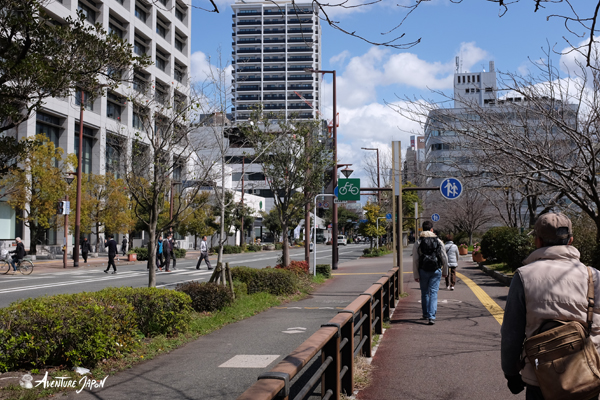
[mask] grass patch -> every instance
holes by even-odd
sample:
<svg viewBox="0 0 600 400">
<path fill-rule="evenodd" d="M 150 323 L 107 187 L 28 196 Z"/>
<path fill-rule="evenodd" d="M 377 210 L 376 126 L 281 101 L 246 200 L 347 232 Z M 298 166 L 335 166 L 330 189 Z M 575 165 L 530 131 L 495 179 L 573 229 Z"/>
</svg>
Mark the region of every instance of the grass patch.
<svg viewBox="0 0 600 400">
<path fill-rule="evenodd" d="M 487 268 L 496 271 L 505 275 L 509 277 L 513 277 L 514 273 L 510 267 L 505 263 L 497 263 L 493 264 L 484 264 Z"/>
<path fill-rule="evenodd" d="M 364 254 L 362 257 L 366 258 L 371 257 L 378 257 L 387 255 L 393 253 L 393 251 L 385 248 L 380 248 L 378 253 L 372 254 Z"/>
<path fill-rule="evenodd" d="M 141 336 L 137 339 L 141 343 L 134 351 L 119 358 L 103 360 L 86 376 L 92 379 L 100 380 L 107 376 L 133 367 L 139 363 L 176 349 L 185 344 L 217 330 L 227 325 L 247 318 L 280 304 L 301 299 L 313 292 L 315 288 L 327 279 L 321 275 L 314 276 L 310 275 L 301 277 L 298 292 L 288 296 L 277 296 L 263 292 L 239 295 L 232 305 L 216 312 L 192 313 L 192 318 L 189 330 L 176 336 L 168 337 L 161 335 L 149 338 Z M 10 373 L 20 376 L 13 382 L 7 382 L 0 391 L 0 400 L 10 399 L 31 400 L 41 399 L 69 389 L 63 388 L 41 389 L 41 387 L 30 389 L 23 389 L 18 383 L 21 375 L 27 372 L 25 371 Z M 82 378 L 73 371 L 59 368 L 26 371 L 32 374 L 34 381 L 42 379 L 47 370 L 49 377 L 69 376 L 78 381 Z"/>
<path fill-rule="evenodd" d="M 371 384 L 372 378 L 372 374 L 374 367 L 368 362 L 366 358 L 361 356 L 357 356 L 354 360 L 354 376 L 355 390 L 362 390 L 366 388 Z"/>
</svg>

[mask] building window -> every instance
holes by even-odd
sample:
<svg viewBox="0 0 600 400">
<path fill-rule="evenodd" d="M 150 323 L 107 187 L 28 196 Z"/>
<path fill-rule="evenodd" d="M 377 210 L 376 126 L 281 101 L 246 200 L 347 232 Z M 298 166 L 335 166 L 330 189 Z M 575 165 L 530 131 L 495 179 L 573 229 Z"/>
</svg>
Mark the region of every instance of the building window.
<svg viewBox="0 0 600 400">
<path fill-rule="evenodd" d="M 106 174 L 112 175 L 117 179 L 121 178 L 122 166 L 121 159 L 123 152 L 123 143 L 121 139 L 115 135 L 107 134 L 105 157 L 106 169 Z"/>
<path fill-rule="evenodd" d="M 84 109 L 91 111 L 93 111 L 93 102 L 91 96 L 89 92 L 84 91 L 83 93 L 84 103 Z M 81 97 L 82 91 L 81 89 L 77 89 L 75 93 L 75 103 L 77 106 L 81 106 Z"/>
<path fill-rule="evenodd" d="M 140 6 L 136 5 L 135 8 L 135 16 L 143 22 L 145 23 L 147 18 L 147 12 Z"/>
<path fill-rule="evenodd" d="M 156 82 L 155 87 L 155 95 L 154 97 L 156 102 L 163 105 L 168 105 L 168 90 L 165 85 L 162 84 L 158 82 Z"/>
<path fill-rule="evenodd" d="M 108 93 L 107 98 L 107 112 L 106 116 L 109 118 L 120 121 L 121 117 L 123 100 L 116 95 L 112 93 Z"/>
<path fill-rule="evenodd" d="M 92 172 L 92 153 L 94 142 L 95 133 L 93 129 L 83 126 L 82 159 L 81 158 L 82 165 L 82 173 L 89 174 Z M 75 139 L 74 150 L 75 154 L 79 157 L 79 137 L 80 127 L 79 123 L 75 123 L 75 130 L 74 135 Z"/>
<path fill-rule="evenodd" d="M 169 25 L 165 23 L 161 20 L 159 19 L 157 19 L 156 28 L 156 33 L 160 36 L 164 38 L 166 38 L 167 34 L 167 30 L 166 26 Z"/>
<path fill-rule="evenodd" d="M 175 14 L 176 18 L 183 22 L 184 22 L 185 16 L 186 16 L 186 12 L 178 5 L 175 9 Z"/>
<path fill-rule="evenodd" d="M 175 38 L 175 47 L 178 51 L 183 52 L 184 45 L 183 41 L 182 41 L 177 38 Z"/>
<path fill-rule="evenodd" d="M 156 54 L 156 59 L 155 64 L 161 71 L 166 72 L 170 55 L 162 52 L 157 49 Z"/>
<path fill-rule="evenodd" d="M 134 53 L 138 55 L 142 56 L 146 54 L 146 47 L 140 42 L 136 40 L 134 42 Z"/>
<path fill-rule="evenodd" d="M 122 39 L 123 39 L 124 34 L 122 29 L 121 29 L 115 24 L 111 22 L 110 24 L 109 22 L 109 33 L 112 34 L 113 34 Z"/>
<path fill-rule="evenodd" d="M 60 129 L 60 121 L 57 117 L 47 114 L 41 112 L 37 112 L 36 117 L 36 134 L 42 134 L 46 135 L 55 146 L 55 147 L 59 147 Z"/>
<path fill-rule="evenodd" d="M 480 83 L 480 75 L 477 75 L 477 83 Z"/>
<path fill-rule="evenodd" d="M 175 67 L 174 72 L 174 76 L 175 80 L 181 83 L 184 83 L 185 81 L 185 67 L 178 64 L 176 64 Z"/>
<path fill-rule="evenodd" d="M 78 2 L 78 10 L 82 12 L 85 18 L 85 20 L 93 24 L 95 24 L 96 20 L 96 13 L 92 8 L 87 5 L 82 3 L 83 2 Z"/>
<path fill-rule="evenodd" d="M 143 127 L 143 119 L 139 112 L 138 111 L 134 111 L 133 113 L 132 120 L 132 127 L 139 130 L 144 130 Z"/>
<path fill-rule="evenodd" d="M 136 71 L 134 75 L 133 82 L 133 89 L 139 92 L 142 93 L 146 92 L 147 88 L 148 82 L 146 75 L 138 71 Z"/>
</svg>

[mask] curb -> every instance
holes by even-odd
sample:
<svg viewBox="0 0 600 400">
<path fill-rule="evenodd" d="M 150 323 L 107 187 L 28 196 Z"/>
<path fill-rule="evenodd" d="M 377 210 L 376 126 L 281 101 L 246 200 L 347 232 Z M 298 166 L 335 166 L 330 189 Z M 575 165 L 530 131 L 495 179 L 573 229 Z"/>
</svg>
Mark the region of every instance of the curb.
<svg viewBox="0 0 600 400">
<path fill-rule="evenodd" d="M 493 278 L 500 283 L 504 284 L 506 286 L 510 286 L 513 277 L 509 277 L 505 275 L 494 270 L 488 268 L 482 263 L 478 263 L 478 266 L 484 273 Z"/>
</svg>

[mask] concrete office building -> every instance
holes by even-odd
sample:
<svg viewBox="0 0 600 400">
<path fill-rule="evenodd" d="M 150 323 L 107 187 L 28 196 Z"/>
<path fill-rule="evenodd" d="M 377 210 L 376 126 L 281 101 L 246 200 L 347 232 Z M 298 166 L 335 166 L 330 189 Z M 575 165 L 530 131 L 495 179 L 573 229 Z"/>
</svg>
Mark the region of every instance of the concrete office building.
<svg viewBox="0 0 600 400">
<path fill-rule="evenodd" d="M 263 104 L 264 110 L 288 118 L 314 119 L 320 109 L 320 75 L 304 71 L 310 69 L 319 70 L 321 64 L 320 25 L 317 8 L 310 2 L 300 3 L 289 1 L 267 1 L 249 2 L 238 0 L 232 5 L 233 13 L 233 52 L 233 121 L 242 122 L 248 119 L 252 109 L 259 104 Z"/>
<path fill-rule="evenodd" d="M 154 87 L 147 95 L 169 101 L 175 98 L 179 101 L 187 101 L 189 91 L 190 41 L 191 11 L 183 0 L 58 0 L 49 2 L 46 6 L 47 13 L 56 21 L 64 21 L 68 16 L 75 17 L 78 11 L 82 11 L 88 22 L 101 24 L 105 30 L 116 34 L 134 46 L 133 50 L 137 55 L 148 54 L 154 64 L 143 70 L 135 71 L 133 85 L 123 84 L 116 90 L 94 100 L 84 99 L 82 173 L 113 174 L 118 177 L 123 173 L 124 167 L 131 156 L 131 136 L 122 133 L 140 129 L 141 122 L 131 102 L 125 101 L 125 97 L 136 91 L 141 92 L 147 88 Z M 63 148 L 66 154 L 78 152 L 78 141 L 80 118 L 80 92 L 65 98 L 48 98 L 43 108 L 15 130 L 16 137 L 20 138 L 42 133 L 48 136 L 56 146 Z M 4 202 L 0 202 L 0 239 L 12 239 L 21 235 L 28 249 L 30 239 L 28 230 L 16 218 L 15 212 Z M 49 229 L 38 248 L 42 250 L 62 247 L 64 234 L 61 230 Z M 143 240 L 141 236 L 133 238 L 133 245 L 141 245 Z M 95 243 L 95 234 L 90 239 Z M 70 204 L 75 207 L 73 198 Z"/>
</svg>

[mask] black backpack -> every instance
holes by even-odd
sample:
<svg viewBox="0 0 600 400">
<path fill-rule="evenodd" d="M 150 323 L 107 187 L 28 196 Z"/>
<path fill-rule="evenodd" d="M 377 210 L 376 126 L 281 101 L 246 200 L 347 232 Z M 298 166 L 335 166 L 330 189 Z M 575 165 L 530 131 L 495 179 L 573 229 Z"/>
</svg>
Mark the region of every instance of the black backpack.
<svg viewBox="0 0 600 400">
<path fill-rule="evenodd" d="M 420 256 L 419 268 L 425 271 L 429 272 L 433 272 L 439 269 L 439 264 L 437 254 L 439 243 L 437 237 L 426 237 L 421 239 L 419 246 Z"/>
</svg>

